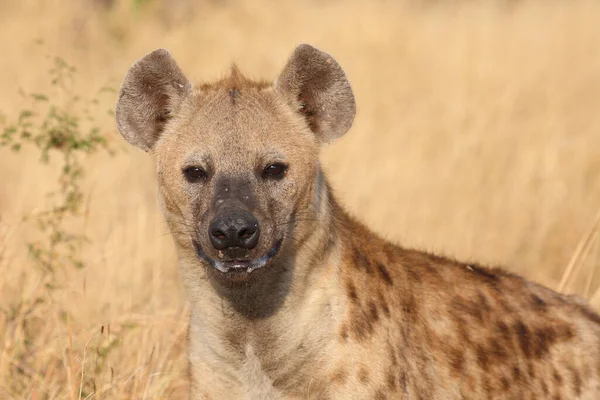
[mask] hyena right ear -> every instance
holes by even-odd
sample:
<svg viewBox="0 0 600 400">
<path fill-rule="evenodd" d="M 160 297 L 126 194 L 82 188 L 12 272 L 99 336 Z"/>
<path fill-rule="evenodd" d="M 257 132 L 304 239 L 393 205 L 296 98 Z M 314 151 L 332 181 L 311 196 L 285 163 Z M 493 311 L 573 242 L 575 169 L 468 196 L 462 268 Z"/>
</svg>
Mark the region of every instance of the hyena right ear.
<svg viewBox="0 0 600 400">
<path fill-rule="evenodd" d="M 285 97 L 292 107 L 305 117 L 308 125 L 321 143 L 328 143 L 345 134 L 351 126 L 356 112 L 355 102 L 352 90 L 343 70 L 331 56 L 307 44 L 302 44 L 297 47 L 275 83 L 276 90 Z"/>
<path fill-rule="evenodd" d="M 138 61 L 130 68 L 125 77 L 120 90 L 119 97 L 116 107 L 116 120 L 118 129 L 122 136 L 131 144 L 140 148 L 145 151 L 152 149 L 168 121 L 178 109 L 184 99 L 192 93 L 192 86 L 166 49 L 158 49 L 147 55 Z"/>
</svg>

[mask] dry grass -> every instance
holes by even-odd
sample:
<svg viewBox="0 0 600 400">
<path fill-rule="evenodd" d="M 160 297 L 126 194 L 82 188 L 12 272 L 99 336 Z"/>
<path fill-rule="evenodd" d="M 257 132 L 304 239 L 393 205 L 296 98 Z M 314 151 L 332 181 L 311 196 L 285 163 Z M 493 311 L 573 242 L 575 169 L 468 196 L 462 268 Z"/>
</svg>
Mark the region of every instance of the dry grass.
<svg viewBox="0 0 600 400">
<path fill-rule="evenodd" d="M 76 90 L 89 94 L 108 82 L 116 87 L 132 61 L 156 47 L 168 47 L 190 77 L 204 80 L 218 77 L 234 60 L 252 77 L 274 77 L 295 45 L 305 41 L 334 54 L 346 70 L 356 92 L 359 109 L 356 124 L 348 136 L 325 151 L 325 165 L 342 201 L 373 228 L 404 244 L 444 253 L 462 259 L 501 264 L 538 282 L 586 297 L 600 308 L 599 228 L 594 219 L 600 206 L 600 5 L 597 1 L 529 2 L 513 7 L 467 2 L 452 6 L 415 6 L 396 1 L 303 2 L 247 1 L 201 2 L 190 12 L 183 0 L 170 12 L 156 4 L 137 12 L 128 0 L 119 1 L 112 12 L 104 12 L 83 1 L 29 1 L 0 3 L 0 110 L 10 118 L 22 108 L 17 89 L 46 89 L 47 79 L 44 51 L 65 57 L 78 67 Z M 63 287 L 52 292 L 49 303 L 37 307 L 27 303 L 37 293 L 45 293 L 23 245 L 33 233 L 22 217 L 45 205 L 45 194 L 53 184 L 53 175 L 37 163 L 34 153 L 14 155 L 0 148 L 0 305 L 22 304 L 13 316 L 0 312 L 0 398 L 182 398 L 186 390 L 184 369 L 185 301 L 178 279 L 174 249 L 157 206 L 152 161 L 133 148 L 114 158 L 96 157 L 90 161 L 88 178 L 89 208 L 81 228 L 94 242 L 84 252 L 87 268 L 63 273 Z M 105 131 L 114 131 L 114 122 L 108 116 L 102 122 Z M 46 51 L 33 42 L 43 37 Z"/>
</svg>

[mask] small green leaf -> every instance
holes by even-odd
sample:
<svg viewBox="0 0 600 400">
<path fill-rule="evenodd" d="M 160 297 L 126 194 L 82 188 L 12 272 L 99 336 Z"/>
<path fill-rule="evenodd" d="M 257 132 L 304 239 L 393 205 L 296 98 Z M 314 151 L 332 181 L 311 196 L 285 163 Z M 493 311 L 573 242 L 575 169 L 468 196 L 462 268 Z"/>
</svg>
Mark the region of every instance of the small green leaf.
<svg viewBox="0 0 600 400">
<path fill-rule="evenodd" d="M 30 96 L 36 101 L 49 101 L 49 99 L 46 95 L 39 93 L 31 93 Z"/>
<path fill-rule="evenodd" d="M 111 93 L 115 93 L 118 91 L 115 88 L 107 86 L 104 86 L 100 88 L 99 93 L 107 92 Z"/>
<path fill-rule="evenodd" d="M 20 122 L 27 119 L 28 118 L 32 117 L 35 114 L 30 110 L 22 110 L 19 115 L 19 122 Z"/>
</svg>

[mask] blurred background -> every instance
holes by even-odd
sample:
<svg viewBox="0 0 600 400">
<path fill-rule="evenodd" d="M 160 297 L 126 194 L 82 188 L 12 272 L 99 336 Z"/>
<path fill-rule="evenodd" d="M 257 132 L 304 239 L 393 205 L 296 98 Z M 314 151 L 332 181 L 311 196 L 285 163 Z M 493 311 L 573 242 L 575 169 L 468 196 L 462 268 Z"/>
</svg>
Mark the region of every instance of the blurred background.
<svg viewBox="0 0 600 400">
<path fill-rule="evenodd" d="M 221 78 L 233 61 L 250 77 L 274 79 L 297 44 L 307 42 L 333 55 L 346 71 L 356 95 L 358 112 L 352 131 L 323 152 L 324 165 L 342 203 L 369 226 L 395 242 L 464 260 L 502 266 L 561 292 L 578 294 L 600 309 L 599 227 L 600 189 L 600 3 L 596 1 L 456 0 L 371 1 L 177 0 L 107 0 L 0 1 L 0 373 L 0 399 L 141 399 L 186 398 L 185 346 L 187 310 L 178 275 L 173 245 L 158 205 L 152 158 L 126 144 L 117 134 L 112 112 L 121 80 L 132 62 L 158 47 L 167 47 L 188 76 L 197 82 Z"/>
</svg>

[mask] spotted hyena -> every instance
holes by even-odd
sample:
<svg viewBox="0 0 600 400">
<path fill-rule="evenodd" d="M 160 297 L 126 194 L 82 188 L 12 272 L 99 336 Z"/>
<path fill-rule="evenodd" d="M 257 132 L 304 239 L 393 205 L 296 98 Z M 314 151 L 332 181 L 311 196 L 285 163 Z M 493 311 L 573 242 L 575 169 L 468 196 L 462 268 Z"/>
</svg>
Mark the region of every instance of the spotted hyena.
<svg viewBox="0 0 600 400">
<path fill-rule="evenodd" d="M 497 268 L 487 268 L 401 247 L 384 240 L 348 214 L 336 200 L 317 158 L 321 147 L 348 132 L 355 114 L 354 94 L 344 73 L 333 57 L 308 45 L 298 46 L 275 82 L 257 82 L 245 78 L 235 67 L 226 79 L 193 87 L 166 50 L 156 50 L 135 63 L 124 79 L 116 110 L 118 129 L 129 143 L 154 154 L 162 208 L 176 242 L 182 279 L 192 305 L 189 332 L 189 367 L 193 399 L 276 399 L 283 398 L 362 399 L 561 398 L 600 399 L 600 317 L 579 300 L 562 295 Z"/>
</svg>

